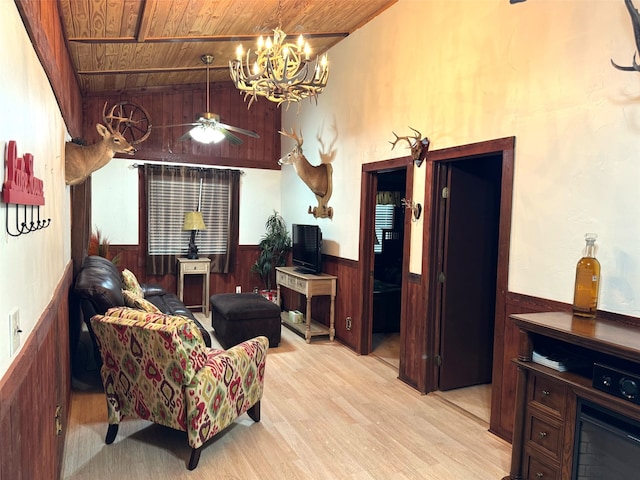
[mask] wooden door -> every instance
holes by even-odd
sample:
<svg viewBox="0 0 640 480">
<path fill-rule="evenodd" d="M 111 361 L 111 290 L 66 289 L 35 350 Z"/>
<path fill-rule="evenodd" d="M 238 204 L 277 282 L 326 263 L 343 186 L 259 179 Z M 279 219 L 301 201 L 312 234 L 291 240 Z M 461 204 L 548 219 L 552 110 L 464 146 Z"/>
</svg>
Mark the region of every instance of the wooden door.
<svg viewBox="0 0 640 480">
<path fill-rule="evenodd" d="M 439 317 L 439 359 L 440 363 L 438 389 L 445 390 L 491 382 L 495 312 L 501 177 L 501 156 L 494 155 L 485 157 L 460 160 L 446 164 L 444 175 L 448 192 L 440 201 L 444 203 L 440 209 L 444 216 L 441 223 L 442 271 L 438 278 L 441 283 Z"/>
</svg>

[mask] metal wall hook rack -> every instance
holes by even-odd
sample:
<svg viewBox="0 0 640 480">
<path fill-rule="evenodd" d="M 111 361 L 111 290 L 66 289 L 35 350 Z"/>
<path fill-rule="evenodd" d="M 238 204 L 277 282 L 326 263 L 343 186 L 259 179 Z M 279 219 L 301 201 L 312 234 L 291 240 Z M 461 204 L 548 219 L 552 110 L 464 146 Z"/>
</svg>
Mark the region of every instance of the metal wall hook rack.
<svg viewBox="0 0 640 480">
<path fill-rule="evenodd" d="M 17 143 L 13 139 L 7 142 L 5 157 L 5 178 L 2 187 L 2 200 L 5 204 L 6 232 L 13 237 L 17 237 L 46 228 L 51 224 L 51 219 L 41 220 L 40 215 L 40 206 L 45 205 L 44 190 L 44 181 L 34 176 L 34 156 L 26 152 L 22 157 L 18 157 Z M 15 205 L 15 232 L 11 232 L 9 219 L 10 213 L 9 204 Z"/>
<path fill-rule="evenodd" d="M 40 206 L 35 205 L 21 205 L 15 204 L 15 233 L 11 232 L 9 224 L 9 204 L 5 204 L 6 216 L 6 231 L 11 236 L 16 237 L 36 231 L 46 228 L 50 225 L 52 219 L 40 220 Z M 30 221 L 27 223 L 27 217 L 30 217 Z M 20 210 L 22 210 L 22 217 L 20 214 Z M 31 212 L 29 216 L 28 210 Z M 22 209 L 18 208 L 22 206 Z"/>
</svg>

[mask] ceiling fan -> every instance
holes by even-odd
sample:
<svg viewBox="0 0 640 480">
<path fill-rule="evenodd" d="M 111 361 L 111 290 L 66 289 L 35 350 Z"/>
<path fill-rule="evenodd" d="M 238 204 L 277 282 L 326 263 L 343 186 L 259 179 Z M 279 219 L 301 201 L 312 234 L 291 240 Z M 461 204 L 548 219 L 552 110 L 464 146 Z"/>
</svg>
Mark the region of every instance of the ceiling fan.
<svg viewBox="0 0 640 480">
<path fill-rule="evenodd" d="M 244 142 L 232 132 L 235 132 L 255 138 L 260 138 L 256 132 L 220 122 L 220 115 L 211 112 L 209 103 L 210 99 L 209 70 L 214 58 L 213 55 L 207 54 L 201 56 L 201 61 L 206 65 L 207 77 L 207 86 L 206 107 L 207 111 L 198 114 L 198 117 L 195 122 L 182 124 L 168 125 L 164 127 L 189 126 L 194 126 L 184 134 L 177 140 L 181 141 L 191 139 L 201 143 L 217 143 L 225 139 L 235 145 L 239 145 Z"/>
</svg>

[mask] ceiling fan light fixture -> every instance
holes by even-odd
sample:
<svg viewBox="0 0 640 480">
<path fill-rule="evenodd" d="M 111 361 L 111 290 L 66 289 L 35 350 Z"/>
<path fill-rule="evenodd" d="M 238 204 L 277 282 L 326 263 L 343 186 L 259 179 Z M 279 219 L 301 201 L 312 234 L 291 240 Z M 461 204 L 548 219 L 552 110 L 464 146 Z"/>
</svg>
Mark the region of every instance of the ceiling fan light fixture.
<svg viewBox="0 0 640 480">
<path fill-rule="evenodd" d="M 244 94 L 245 100 L 250 97 L 249 106 L 259 95 L 278 104 L 296 102 L 306 98 L 313 98 L 317 101 L 317 97 L 324 89 L 327 83 L 329 72 L 329 66 L 326 54 L 320 59 L 316 58 L 314 63 L 310 61 L 311 49 L 301 34 L 296 43 L 285 43 L 286 34 L 279 28 L 275 28 L 273 37 L 266 40 L 259 38 L 255 52 L 248 50 L 245 54 L 241 44 L 236 50 L 236 58 L 229 61 L 230 75 L 237 89 Z"/>
<path fill-rule="evenodd" d="M 200 124 L 191 129 L 189 133 L 193 140 L 204 144 L 217 143 L 225 139 L 224 133 L 213 125 L 205 124 Z"/>
</svg>

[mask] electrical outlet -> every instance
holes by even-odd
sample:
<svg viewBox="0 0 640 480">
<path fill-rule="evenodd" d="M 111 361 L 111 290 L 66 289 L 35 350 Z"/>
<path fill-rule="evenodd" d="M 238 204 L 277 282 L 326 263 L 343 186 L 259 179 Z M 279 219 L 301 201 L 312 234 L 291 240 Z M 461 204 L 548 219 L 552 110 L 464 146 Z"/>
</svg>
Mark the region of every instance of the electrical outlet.
<svg viewBox="0 0 640 480">
<path fill-rule="evenodd" d="M 235 287 L 235 292 L 237 293 L 241 293 L 242 290 L 240 285 L 239 285 Z"/>
<path fill-rule="evenodd" d="M 349 331 L 351 330 L 352 326 L 352 317 L 348 316 L 347 318 L 346 316 L 346 330 Z"/>
<path fill-rule="evenodd" d="M 23 331 L 20 329 L 19 314 L 19 310 L 20 309 L 16 308 L 9 313 L 10 333 L 10 355 L 12 356 L 18 349 L 20 345 L 20 333 Z"/>
</svg>

